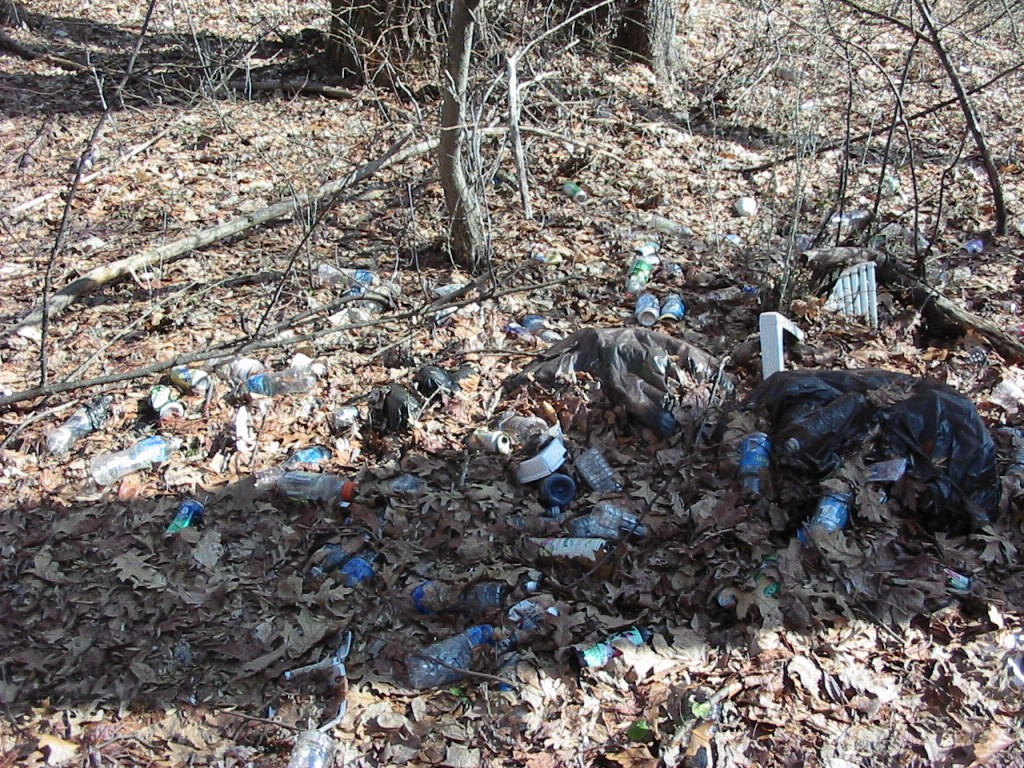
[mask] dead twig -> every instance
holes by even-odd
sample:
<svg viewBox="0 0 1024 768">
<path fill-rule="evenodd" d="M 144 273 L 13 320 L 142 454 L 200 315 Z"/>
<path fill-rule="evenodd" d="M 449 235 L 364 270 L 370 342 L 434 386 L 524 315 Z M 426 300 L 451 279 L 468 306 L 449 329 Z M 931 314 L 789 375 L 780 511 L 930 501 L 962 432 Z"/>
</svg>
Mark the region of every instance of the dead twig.
<svg viewBox="0 0 1024 768">
<path fill-rule="evenodd" d="M 159 263 L 166 263 L 180 258 L 198 249 L 272 221 L 300 213 L 306 209 L 385 168 L 430 151 L 438 145 L 438 139 L 427 140 L 399 152 L 408 137 L 408 132 L 398 139 L 382 157 L 359 166 L 345 177 L 325 184 L 310 196 L 300 195 L 293 199 L 272 204 L 254 212 L 136 255 L 93 269 L 53 295 L 49 304 L 49 314 L 54 317 L 76 300 L 102 286 L 126 276 L 133 271 Z M 23 327 L 40 324 L 43 316 L 42 309 L 35 309 L 11 329 L 0 335 L 6 337 Z"/>
</svg>

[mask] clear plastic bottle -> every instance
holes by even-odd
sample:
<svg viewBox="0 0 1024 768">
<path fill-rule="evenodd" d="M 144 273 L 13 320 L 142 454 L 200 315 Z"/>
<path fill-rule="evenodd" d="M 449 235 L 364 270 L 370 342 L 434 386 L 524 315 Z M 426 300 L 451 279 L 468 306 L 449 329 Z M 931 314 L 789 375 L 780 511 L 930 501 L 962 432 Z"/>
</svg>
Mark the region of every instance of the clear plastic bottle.
<svg viewBox="0 0 1024 768">
<path fill-rule="evenodd" d="M 320 283 L 333 288 L 341 287 L 351 289 L 360 294 L 369 287 L 373 286 L 379 282 L 377 275 L 372 270 L 362 269 L 341 269 L 325 263 L 320 263 L 317 268 L 317 276 Z"/>
<path fill-rule="evenodd" d="M 596 507 L 594 512 L 574 519 L 567 528 L 573 537 L 588 538 L 593 537 L 613 540 L 618 540 L 628 535 L 643 536 L 647 535 L 647 527 L 640 524 L 637 516 L 610 502 L 601 502 Z"/>
<path fill-rule="evenodd" d="M 770 459 L 772 447 L 770 439 L 765 432 L 752 432 L 743 437 L 740 443 L 738 465 L 738 477 L 741 487 L 741 494 L 744 499 L 753 501 L 761 498 L 766 494 L 769 477 Z"/>
<path fill-rule="evenodd" d="M 494 628 L 490 625 L 476 625 L 468 628 L 464 632 L 431 645 L 418 652 L 411 652 L 407 658 L 407 670 L 409 681 L 412 687 L 421 690 L 456 682 L 464 677 L 464 671 L 469 669 L 473 661 L 475 648 L 494 643 Z"/>
<path fill-rule="evenodd" d="M 256 374 L 246 380 L 246 386 L 249 392 L 268 396 L 272 396 L 301 393 L 308 391 L 316 385 L 318 379 L 310 366 L 288 368 L 277 372 Z"/>
<path fill-rule="evenodd" d="M 310 576 L 315 579 L 321 579 L 331 572 L 345 564 L 352 556 L 343 546 L 336 544 L 329 544 L 326 548 L 327 550 L 323 557 L 310 571 Z"/>
<path fill-rule="evenodd" d="M 338 577 L 342 584 L 348 587 L 353 587 L 373 579 L 376 575 L 374 564 L 377 558 L 376 554 L 371 553 L 366 555 L 354 555 L 344 562 L 338 572 Z"/>
<path fill-rule="evenodd" d="M 282 497 L 295 501 L 349 502 L 355 497 L 357 485 L 353 482 L 334 474 L 303 471 L 287 471 L 282 474 L 276 483 L 276 490 Z"/>
<path fill-rule="evenodd" d="M 758 289 L 754 286 L 743 285 L 745 286 L 731 286 L 711 291 L 704 296 L 705 301 L 711 303 L 722 303 L 734 301 L 742 298 L 755 297 L 758 293 Z"/>
<path fill-rule="evenodd" d="M 334 762 L 335 744 L 334 739 L 327 734 L 318 730 L 309 730 L 298 733 L 294 744 L 287 768 L 330 768 Z"/>
<path fill-rule="evenodd" d="M 511 590 L 505 583 L 493 580 L 487 580 L 472 584 L 463 589 L 458 599 L 457 606 L 459 612 L 472 617 L 483 616 L 494 611 L 502 610 Z"/>
<path fill-rule="evenodd" d="M 621 491 L 623 486 L 616 480 L 613 469 L 597 448 L 589 448 L 578 456 L 574 462 L 575 468 L 592 490 L 599 492 L 614 492 Z"/>
<path fill-rule="evenodd" d="M 416 613 L 424 615 L 433 615 L 448 610 L 452 604 L 453 600 L 451 587 L 435 580 L 424 580 L 405 592 L 409 602 Z"/>
<path fill-rule="evenodd" d="M 253 358 L 241 357 L 229 361 L 218 366 L 217 371 L 229 384 L 236 385 L 245 383 L 248 379 L 261 373 L 264 371 L 264 366 L 260 361 Z"/>
<path fill-rule="evenodd" d="M 418 498 L 423 493 L 426 488 L 426 482 L 421 478 L 415 475 L 407 473 L 404 473 L 384 481 L 379 485 L 386 494 L 395 495 L 408 499 Z"/>
<path fill-rule="evenodd" d="M 50 431 L 46 437 L 47 450 L 53 455 L 58 456 L 66 455 L 77 440 L 102 427 L 109 417 L 110 405 L 113 399 L 111 396 L 99 396 L 86 405 L 78 409 L 60 426 Z"/>
<path fill-rule="evenodd" d="M 655 254 L 638 254 L 634 259 L 627 274 L 626 289 L 627 296 L 635 296 L 641 292 L 650 280 L 655 270 L 660 264 L 660 258 Z"/>
<path fill-rule="evenodd" d="M 152 436 L 144 439 L 130 448 L 95 457 L 90 464 L 90 472 L 97 485 L 109 485 L 130 474 L 147 469 L 156 464 L 164 462 L 180 447 L 181 441 L 177 438 L 166 438 L 159 436 Z"/>
<path fill-rule="evenodd" d="M 513 437 L 520 443 L 525 443 L 535 436 L 547 434 L 552 428 L 544 419 L 534 416 L 523 416 L 516 414 L 510 414 L 501 418 L 497 424 L 497 429 Z"/>
</svg>

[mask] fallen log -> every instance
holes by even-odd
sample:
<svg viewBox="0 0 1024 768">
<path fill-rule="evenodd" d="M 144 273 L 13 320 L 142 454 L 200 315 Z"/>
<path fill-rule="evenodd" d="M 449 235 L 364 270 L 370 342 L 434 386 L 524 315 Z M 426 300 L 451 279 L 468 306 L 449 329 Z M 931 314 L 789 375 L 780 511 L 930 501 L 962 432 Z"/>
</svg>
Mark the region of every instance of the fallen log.
<svg viewBox="0 0 1024 768">
<path fill-rule="evenodd" d="M 426 140 L 404 150 L 400 150 L 410 136 L 407 132 L 393 144 L 383 156 L 359 166 L 346 176 L 323 185 L 311 195 L 298 195 L 293 199 L 277 202 L 251 213 L 144 252 L 93 269 L 72 282 L 49 298 L 49 315 L 51 319 L 63 311 L 75 301 L 102 286 L 152 265 L 176 260 L 198 249 L 270 222 L 299 213 L 388 167 L 432 150 L 437 146 L 438 139 Z M 7 336 L 25 327 L 41 324 L 43 314 L 42 305 L 35 308 L 12 328 L 2 335 Z"/>
</svg>

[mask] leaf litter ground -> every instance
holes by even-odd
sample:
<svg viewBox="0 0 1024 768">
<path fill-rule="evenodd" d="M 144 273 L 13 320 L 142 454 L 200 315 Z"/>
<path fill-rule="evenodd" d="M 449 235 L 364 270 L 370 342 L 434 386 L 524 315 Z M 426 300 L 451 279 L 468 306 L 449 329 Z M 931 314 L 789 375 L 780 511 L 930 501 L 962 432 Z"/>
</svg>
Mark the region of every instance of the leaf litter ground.
<svg viewBox="0 0 1024 768">
<path fill-rule="evenodd" d="M 315 681 L 283 683 L 281 672 L 322 658 L 352 629 L 347 716 L 334 731 L 349 764 L 562 765 L 734 764 L 787 765 L 1019 765 L 1020 697 L 1004 666 L 1021 619 L 1020 515 L 1013 503 L 993 529 L 969 536 L 928 535 L 912 518 L 867 514 L 843 535 L 801 548 L 777 520 L 804 514 L 817 488 L 781 489 L 778 505 L 742 504 L 734 478 L 735 440 L 750 425 L 737 415 L 715 440 L 696 443 L 697 428 L 719 417 L 711 408 L 667 441 L 636 430 L 585 380 L 556 395 L 529 389 L 501 399 L 499 386 L 547 344 L 505 332 L 508 322 L 540 312 L 555 332 L 635 323 L 621 287 L 631 248 L 649 236 L 629 223 L 652 210 L 693 227 L 695 238 L 665 241 L 656 291 L 680 290 L 688 305 L 686 318 L 662 330 L 724 357 L 742 395 L 757 381 L 756 330 L 761 298 L 717 303 L 708 292 L 739 284 L 773 285 L 788 257 L 783 231 L 798 179 L 784 167 L 745 179 L 731 168 L 763 162 L 795 124 L 771 105 L 800 101 L 787 77 L 774 77 L 733 96 L 729 113 L 700 117 L 712 100 L 666 109 L 643 69 L 564 58 L 557 87 L 536 96 L 527 119 L 576 139 L 528 138 L 538 221 L 522 222 L 516 190 L 497 177 L 487 196 L 497 254 L 494 274 L 443 322 L 422 310 L 436 286 L 469 281 L 432 246 L 444 229 L 432 158 L 425 156 L 379 175 L 330 208 L 302 246 L 304 222 L 286 221 L 147 271 L 89 297 L 50 325 L 47 350 L 52 379 L 126 371 L 281 325 L 280 345 L 259 355 L 277 368 L 299 347 L 329 368 L 311 395 L 250 402 L 229 397 L 220 383 L 209 401 L 187 396 L 187 417 L 157 428 L 144 403 L 158 376 L 113 385 L 115 416 L 62 461 L 45 455 L 43 435 L 93 393 L 7 411 L 9 431 L 28 423 L 4 449 L 4 586 L 2 762 L 11 765 L 284 765 L 290 750 L 290 729 L 316 719 L 330 694 Z M 192 74 L 165 64 L 192 45 L 186 21 L 168 10 L 144 62 L 168 67 L 130 109 L 114 112 L 94 162 L 105 173 L 79 190 L 66 249 L 54 266 L 55 287 L 100 264 L 310 189 L 380 154 L 401 132 L 407 108 L 367 89 L 344 101 L 289 96 L 194 98 Z M 4 318 L 13 324 L 38 298 L 72 163 L 97 118 L 94 82 L 46 62 L 6 58 L 4 210 L 53 195 L 4 218 Z M 571 451 L 600 446 L 653 535 L 624 545 L 596 572 L 534 563 L 510 517 L 540 518 L 536 489 L 515 484 L 512 460 L 464 449 L 469 432 L 508 410 L 561 422 Z M 793 313 L 807 333 L 790 364 L 806 368 L 881 366 L 943 380 L 973 398 L 992 427 L 1017 421 L 1016 405 L 1001 394 L 1021 376 L 976 338 L 939 342 L 902 297 L 882 291 L 880 333 L 823 312 L 820 292 L 804 277 Z M 512 585 L 539 572 L 560 613 L 512 665 L 482 658 L 479 676 L 451 688 L 415 693 L 401 683 L 405 653 L 465 628 L 466 617 L 426 618 L 411 611 L 406 590 L 426 578 L 460 586 L 489 577 Z M 967 163 L 956 168 L 950 197 L 959 207 L 939 236 L 931 266 L 950 296 L 1012 328 L 1020 296 L 1013 276 L 1021 233 L 993 242 L 979 259 L 955 251 L 984 215 L 984 189 Z M 451 370 L 468 361 L 480 372 L 461 392 L 431 401 L 404 433 L 379 436 L 364 426 L 339 434 L 329 430 L 329 411 L 353 402 L 367 414 L 370 394 L 431 362 Z M 89 48 L 113 63 L 141 21 L 142 10 L 112 3 L 89 8 L 87 30 L 40 2 L 22 25 L 4 29 L 20 42 L 69 54 Z M 333 449 L 329 469 L 360 480 L 359 498 L 344 512 L 284 504 L 254 489 L 250 476 L 315 443 Z M 344 328 L 361 310 L 291 322 L 336 297 L 313 279 L 319 262 L 373 268 L 402 287 L 393 306 L 363 327 Z M 722 83 L 742 65 L 753 22 L 739 8 L 694 7 L 682 28 L 691 73 L 715 62 Z M 157 431 L 182 437 L 185 448 L 163 467 L 102 491 L 88 480 L 88 459 Z M 190 13 L 225 59 L 262 24 L 253 7 L 208 6 Z M 329 543 L 379 555 L 377 578 L 355 589 L 307 577 Z M 575 673 L 571 650 L 633 625 L 652 628 L 655 640 L 598 670 Z M 3 387 L 16 392 L 37 383 L 38 342 L 12 334 L 4 351 Z M 834 158 L 806 162 L 808 227 L 837 184 Z M 845 96 L 822 90 L 798 127 L 835 136 Z M 749 579 L 757 564 L 777 552 L 786 588 L 777 602 L 754 600 Z M 206 526 L 164 535 L 179 500 L 192 495 L 207 502 Z M 411 498 L 389 492 L 387 481 L 402 471 L 424 478 L 427 488 Z M 867 160 L 854 177 L 853 205 L 870 202 L 874 166 Z M 23 170 L 15 162 L 40 130 L 42 114 L 54 117 L 50 135 Z M 557 192 L 571 166 L 591 196 L 579 206 Z M 731 207 L 745 193 L 762 202 L 758 217 L 738 220 Z M 1019 92 L 994 89 L 990 109 L 1019 111 Z M 973 577 L 970 591 L 949 591 L 944 566 Z M 906 192 L 886 202 L 885 214 L 909 223 Z M 740 587 L 737 605 L 723 609 L 714 598 L 726 584 Z M 279 17 L 282 31 L 297 32 L 307 11 Z M 827 62 L 827 52 L 785 49 L 791 58 Z M 941 147 L 946 124 L 936 117 L 925 136 Z M 925 167 L 918 183 L 935 185 L 943 169 Z M 562 257 L 556 265 L 527 259 L 532 250 Z M 1016 200 L 1020 185 L 1007 164 L 1006 186 Z M 996 123 L 992 145 L 1015 146 Z"/>
</svg>

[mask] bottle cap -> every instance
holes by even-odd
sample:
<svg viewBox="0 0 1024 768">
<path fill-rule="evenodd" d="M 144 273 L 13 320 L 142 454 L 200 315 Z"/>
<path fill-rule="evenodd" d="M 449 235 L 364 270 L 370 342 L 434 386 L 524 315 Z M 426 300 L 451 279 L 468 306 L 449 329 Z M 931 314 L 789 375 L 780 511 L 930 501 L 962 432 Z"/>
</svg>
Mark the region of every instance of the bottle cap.
<svg viewBox="0 0 1024 768">
<path fill-rule="evenodd" d="M 340 495 L 341 501 L 347 502 L 351 502 L 355 497 L 357 489 L 357 484 L 352 481 L 348 481 L 343 484 Z"/>
<path fill-rule="evenodd" d="M 541 496 L 548 503 L 554 506 L 559 507 L 566 505 L 574 499 L 577 489 L 575 481 L 569 476 L 561 473 L 555 473 L 548 476 L 544 481 L 541 487 Z"/>
</svg>

